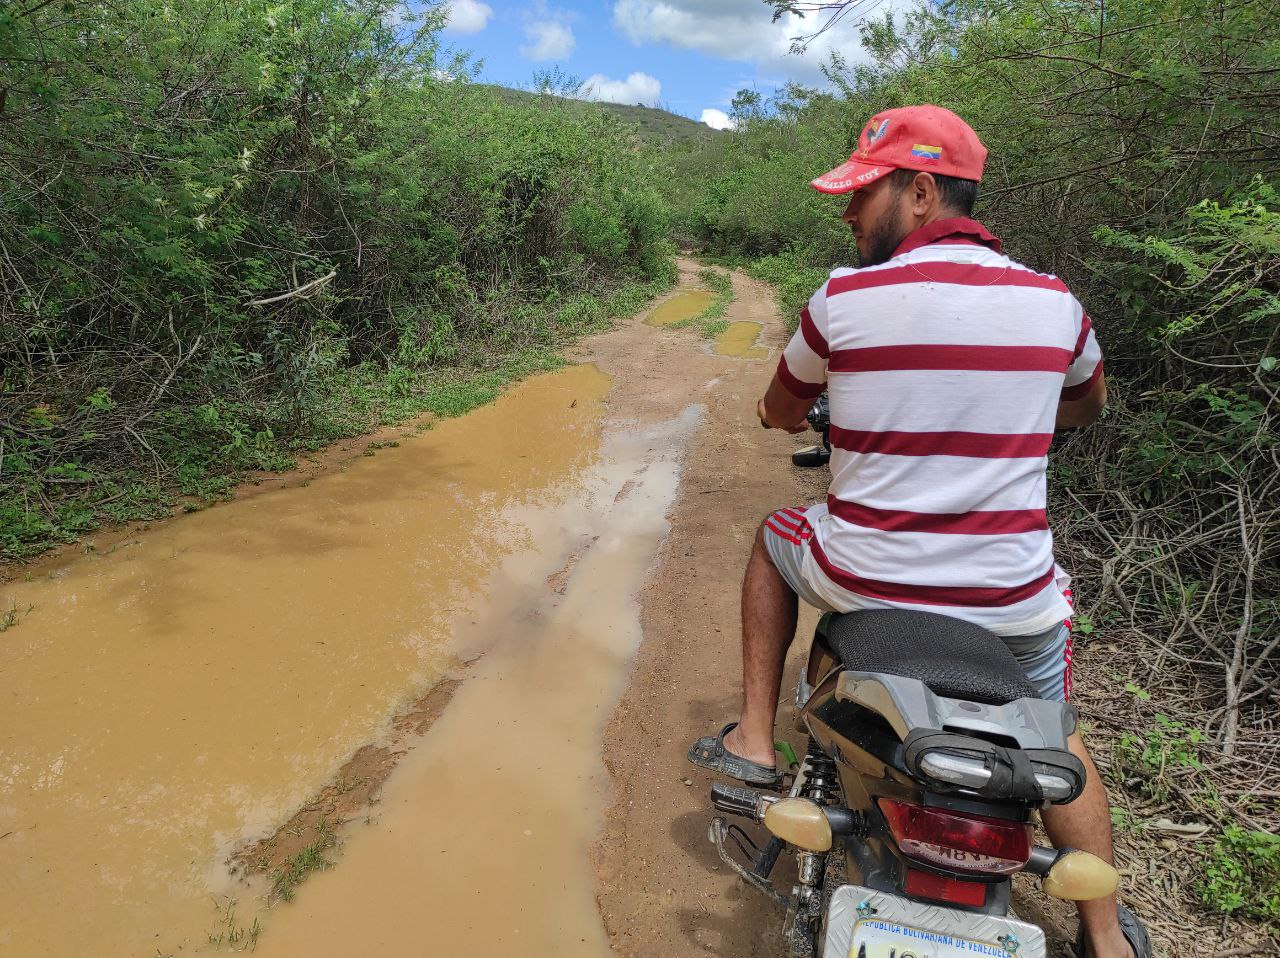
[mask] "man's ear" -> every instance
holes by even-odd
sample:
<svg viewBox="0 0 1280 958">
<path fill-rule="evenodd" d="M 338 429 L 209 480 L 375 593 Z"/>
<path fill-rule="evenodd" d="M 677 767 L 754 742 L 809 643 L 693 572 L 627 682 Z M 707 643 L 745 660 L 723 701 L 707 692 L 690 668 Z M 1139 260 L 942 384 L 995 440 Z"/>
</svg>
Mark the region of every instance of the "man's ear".
<svg viewBox="0 0 1280 958">
<path fill-rule="evenodd" d="M 915 177 L 912 184 L 913 190 L 913 211 L 918 215 L 923 216 L 931 209 L 938 194 L 938 189 L 936 181 L 930 173 L 921 171 Z"/>
</svg>

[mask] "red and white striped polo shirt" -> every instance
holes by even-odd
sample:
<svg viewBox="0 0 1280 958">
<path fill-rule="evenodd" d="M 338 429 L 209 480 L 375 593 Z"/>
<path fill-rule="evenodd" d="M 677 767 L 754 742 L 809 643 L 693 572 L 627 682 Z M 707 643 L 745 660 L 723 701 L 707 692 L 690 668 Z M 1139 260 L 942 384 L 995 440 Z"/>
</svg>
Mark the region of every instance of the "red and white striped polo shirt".
<svg viewBox="0 0 1280 958">
<path fill-rule="evenodd" d="M 974 220 L 955 218 L 935 222 L 912 233 L 887 263 L 863 269 L 837 269 L 810 301 L 779 365 L 778 376 L 791 393 L 808 399 L 829 388 L 831 406 L 832 480 L 828 500 L 805 511 L 813 530 L 802 573 L 815 590 L 837 609 L 909 608 L 954 615 L 1006 636 L 1043 632 L 1071 614 L 1062 592 L 1068 580 L 1054 562 L 1053 541 L 1046 517 L 1046 467 L 1059 399 L 1084 397 L 1102 372 L 1102 356 L 1087 315 L 1060 279 L 1030 270 L 1002 255 L 999 241 Z"/>
</svg>

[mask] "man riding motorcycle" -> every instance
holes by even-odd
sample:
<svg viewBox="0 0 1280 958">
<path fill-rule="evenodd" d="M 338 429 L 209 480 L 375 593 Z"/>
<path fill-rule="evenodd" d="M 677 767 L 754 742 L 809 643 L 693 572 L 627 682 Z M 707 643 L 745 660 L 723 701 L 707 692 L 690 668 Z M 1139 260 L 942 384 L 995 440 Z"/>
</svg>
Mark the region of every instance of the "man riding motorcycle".
<svg viewBox="0 0 1280 958">
<path fill-rule="evenodd" d="M 832 483 L 826 503 L 772 513 L 758 530 L 743 584 L 743 702 L 739 721 L 695 743 L 688 758 L 697 765 L 758 785 L 777 781 L 773 731 L 786 653 L 796 631 L 799 598 L 825 612 L 896 608 L 941 613 L 969 621 L 1002 637 L 1044 699 L 1066 701 L 1072 689 L 1068 578 L 1056 564 L 1046 514 L 1046 456 L 1054 429 L 1088 425 L 1097 419 L 1107 399 L 1101 353 L 1088 316 L 1060 279 L 1035 272 L 1002 255 L 1000 241 L 970 216 L 988 152 L 970 126 L 949 110 L 927 105 L 887 110 L 870 119 L 850 160 L 811 183 L 824 194 L 852 194 L 842 217 L 856 238 L 861 268 L 835 270 L 811 300 L 757 411 L 763 426 L 798 433 L 816 396 L 830 392 Z M 1105 788 L 1077 732 L 1068 743 L 1087 771 L 1085 792 L 1071 804 L 1045 808 L 1042 819 L 1051 840 L 1113 860 L 1109 811 Z M 1110 958 L 1149 955 L 1150 943 L 1138 919 L 1112 897 L 1078 903 L 1087 954 Z"/>
</svg>

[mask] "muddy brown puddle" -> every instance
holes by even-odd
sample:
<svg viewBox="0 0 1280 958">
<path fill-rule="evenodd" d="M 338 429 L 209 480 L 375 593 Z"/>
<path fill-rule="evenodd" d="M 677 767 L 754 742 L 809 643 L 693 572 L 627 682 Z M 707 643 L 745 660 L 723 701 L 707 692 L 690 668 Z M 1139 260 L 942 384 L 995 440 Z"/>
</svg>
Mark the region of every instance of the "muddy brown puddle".
<svg viewBox="0 0 1280 958">
<path fill-rule="evenodd" d="M 715 302 L 716 296 L 711 292 L 699 290 L 678 293 L 654 309 L 644 322 L 649 325 L 657 327 L 665 327 L 691 319 L 699 315 Z"/>
<path fill-rule="evenodd" d="M 529 594 L 529 582 L 518 584 L 473 624 L 478 632 L 506 632 L 504 642 L 471 673 L 447 710 L 389 779 L 370 826 L 352 833 L 336 868 L 311 878 L 294 903 L 272 913 L 256 952 L 266 957 L 429 954 L 601 956 L 610 950 L 597 907 L 588 853 L 600 825 L 600 734 L 626 683 L 629 664 L 641 638 L 636 594 L 667 527 L 665 513 L 676 492 L 680 441 L 692 430 L 695 409 L 681 419 L 655 428 L 619 431 L 607 438 L 588 501 L 597 518 L 591 543 L 572 558 L 562 601 L 519 613 L 509 597 Z"/>
<path fill-rule="evenodd" d="M 4 587 L 3 605 L 32 610 L 0 640 L 0 950 L 18 956 L 149 956 L 217 951 L 208 940 L 233 900 L 240 928 L 261 917 L 260 953 L 422 955 L 424 939 L 469 955 L 513 946 L 528 952 L 600 953 L 604 947 L 585 851 L 595 830 L 600 728 L 620 693 L 639 634 L 633 600 L 665 529 L 663 515 L 676 487 L 678 450 L 690 424 L 605 426 L 606 376 L 585 365 L 528 380 L 490 405 L 302 487 L 258 495 L 156 526 L 102 556 L 87 555 Z M 233 880 L 225 862 L 234 850 L 273 831 L 322 786 L 359 746 L 379 739 L 395 714 L 461 661 L 488 649 L 446 711 L 390 779 L 367 825 L 353 824 L 334 869 L 311 878 L 292 903 L 261 912 L 266 888 Z"/>
<path fill-rule="evenodd" d="M 757 344 L 762 334 L 762 327 L 759 323 L 747 321 L 731 322 L 715 339 L 713 349 L 716 354 L 742 359 L 765 359 L 769 353 L 767 349 Z"/>
</svg>

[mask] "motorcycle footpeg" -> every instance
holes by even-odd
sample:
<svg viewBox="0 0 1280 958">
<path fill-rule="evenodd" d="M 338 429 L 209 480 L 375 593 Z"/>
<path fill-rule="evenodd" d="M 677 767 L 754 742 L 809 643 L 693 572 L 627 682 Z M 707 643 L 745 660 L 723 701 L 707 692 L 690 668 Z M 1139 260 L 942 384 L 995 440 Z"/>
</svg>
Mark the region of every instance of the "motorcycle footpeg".
<svg viewBox="0 0 1280 958">
<path fill-rule="evenodd" d="M 792 461 L 795 466 L 803 468 L 814 468 L 826 465 L 830 460 L 830 451 L 819 445 L 798 450 L 792 454 Z"/>
<path fill-rule="evenodd" d="M 762 801 L 765 797 L 761 792 L 745 787 L 714 783 L 711 790 L 711 801 L 716 808 L 722 811 L 758 821 L 762 810 Z"/>
</svg>

